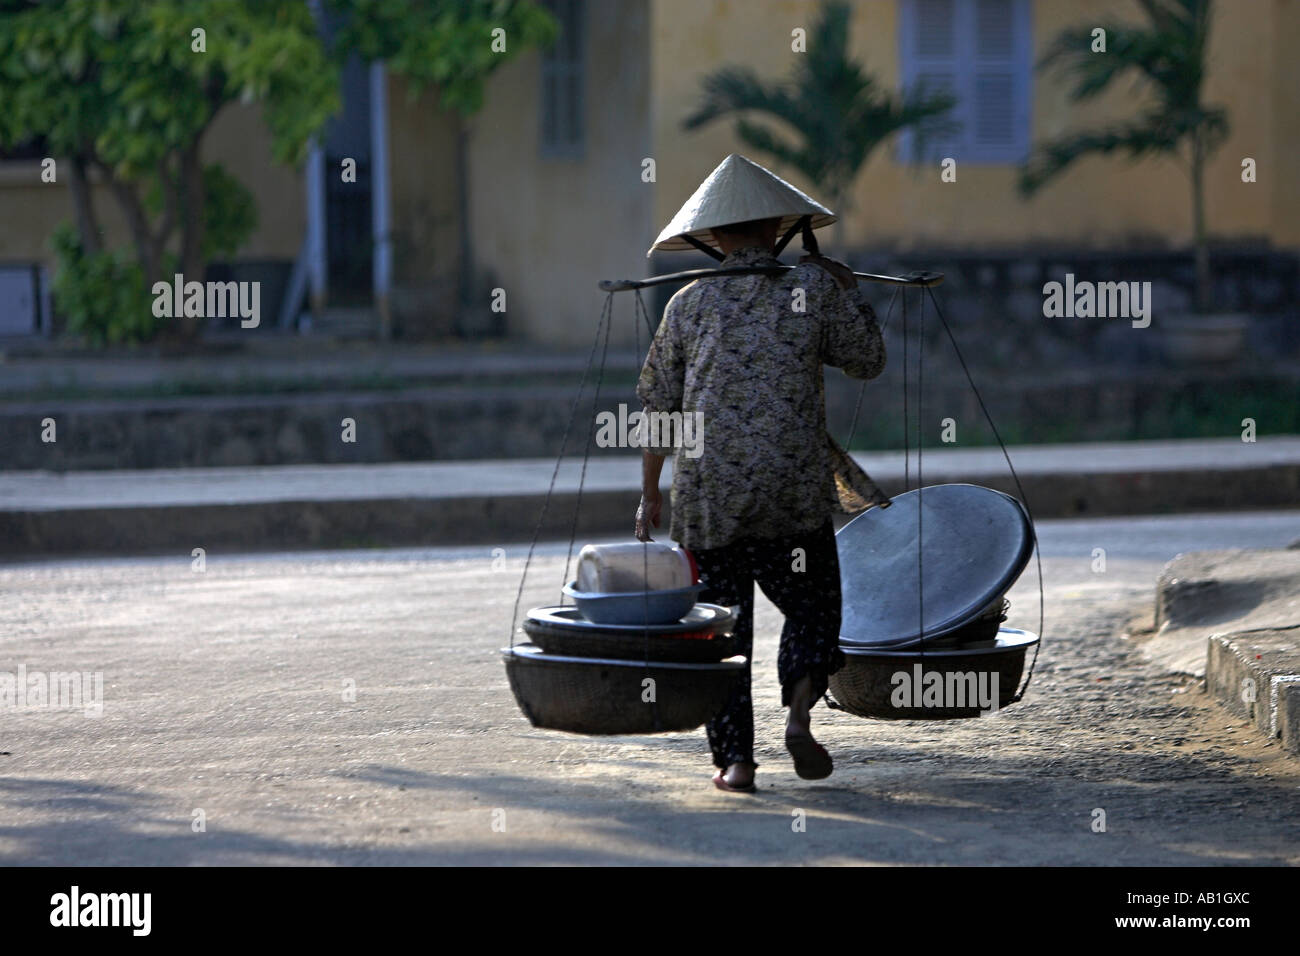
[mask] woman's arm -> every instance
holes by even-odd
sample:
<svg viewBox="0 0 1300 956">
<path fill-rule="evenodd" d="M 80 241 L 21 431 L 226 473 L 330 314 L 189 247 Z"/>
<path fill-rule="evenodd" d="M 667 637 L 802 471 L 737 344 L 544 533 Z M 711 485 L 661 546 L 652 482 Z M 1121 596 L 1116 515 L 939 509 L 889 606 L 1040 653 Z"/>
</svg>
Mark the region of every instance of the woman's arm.
<svg viewBox="0 0 1300 956">
<path fill-rule="evenodd" d="M 659 486 L 664 457 L 647 449 L 643 449 L 642 480 L 642 499 L 636 515 L 635 536 L 642 541 L 652 541 L 650 534 L 650 527 L 659 527 L 662 505 L 662 497 Z"/>
<path fill-rule="evenodd" d="M 642 477 L 642 498 L 636 514 L 635 534 L 640 541 L 650 541 L 650 527 L 659 527 L 662 502 L 659 484 L 664 458 L 673 451 L 671 441 L 664 445 L 653 444 L 657 440 L 665 440 L 666 435 L 651 427 L 648 416 L 653 413 L 681 412 L 685 381 L 685 356 L 675 335 L 674 296 L 665 311 L 664 317 L 651 343 L 636 389 L 643 406 L 642 430 L 638 438 L 643 450 Z"/>
</svg>

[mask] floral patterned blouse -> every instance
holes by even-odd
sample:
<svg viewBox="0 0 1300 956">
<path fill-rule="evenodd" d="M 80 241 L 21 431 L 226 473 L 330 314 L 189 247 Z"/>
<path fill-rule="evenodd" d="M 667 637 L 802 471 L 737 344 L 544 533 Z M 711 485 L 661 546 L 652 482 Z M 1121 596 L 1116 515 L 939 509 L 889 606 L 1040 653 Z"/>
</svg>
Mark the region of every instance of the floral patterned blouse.
<svg viewBox="0 0 1300 956">
<path fill-rule="evenodd" d="M 826 270 L 809 262 L 776 277 L 754 275 L 697 280 L 672 296 L 650 347 L 636 389 L 645 412 L 681 413 L 700 425 L 700 436 L 680 432 L 675 443 L 665 434 L 644 433 L 641 443 L 656 455 L 674 454 L 670 537 L 689 549 L 718 548 L 743 537 L 774 538 L 815 529 L 835 510 L 851 514 L 889 500 L 826 431 L 823 365 L 838 367 L 851 377 L 868 380 L 879 375 L 885 366 L 885 346 L 874 312 L 856 290 L 844 291 Z M 754 246 L 733 251 L 719 267 L 781 264 L 770 252 Z"/>
</svg>

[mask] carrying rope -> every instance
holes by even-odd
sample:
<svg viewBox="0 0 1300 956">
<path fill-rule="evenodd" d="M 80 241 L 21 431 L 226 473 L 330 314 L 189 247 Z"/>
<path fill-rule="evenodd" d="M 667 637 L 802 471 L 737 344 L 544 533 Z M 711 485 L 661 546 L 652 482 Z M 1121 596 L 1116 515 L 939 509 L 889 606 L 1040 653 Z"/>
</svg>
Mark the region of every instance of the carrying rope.
<svg viewBox="0 0 1300 956">
<path fill-rule="evenodd" d="M 602 328 L 607 325 L 612 314 L 613 292 L 607 294 L 590 354 L 568 419 L 546 495 L 530 542 L 513 608 L 510 627 L 510 646 L 513 650 L 518 616 L 518 611 L 528 572 L 546 515 L 549 509 L 558 475 L 588 376 L 594 362 L 596 349 L 600 341 Z"/>
<path fill-rule="evenodd" d="M 992 431 L 1006 462 L 1027 515 L 1034 544 L 1040 603 L 1040 615 L 1038 629 L 1038 638 L 1029 670 L 1021 688 L 1011 699 L 1011 703 L 1019 702 L 1027 691 L 1034 672 L 1043 638 L 1045 600 L 1040 548 L 1031 509 L 1022 484 L 1014 468 L 1004 443 L 971 375 L 967 365 L 932 290 L 927 289 L 935 310 L 952 346 L 969 384 Z"/>
<path fill-rule="evenodd" d="M 607 305 L 602 314 L 602 323 L 604 330 L 604 342 L 598 374 L 593 395 L 591 423 L 587 431 L 587 440 L 585 445 L 574 509 L 574 513 L 561 586 L 561 603 L 563 603 L 563 587 L 568 584 L 568 571 L 576 538 L 586 473 L 595 431 L 595 422 L 599 407 L 600 394 L 605 369 L 612 322 L 612 305 L 607 299 Z"/>
<path fill-rule="evenodd" d="M 920 296 L 918 322 L 917 379 L 917 484 L 918 598 L 918 634 L 922 671 L 924 673 L 924 662 L 926 649 L 924 639 L 923 559 L 924 552 L 922 527 L 923 505 L 922 497 L 924 487 L 922 465 L 924 425 L 923 399 L 924 349 L 924 297 Z"/>
<path fill-rule="evenodd" d="M 600 346 L 601 354 L 593 395 L 591 423 L 585 443 L 561 586 L 561 605 L 576 541 L 581 502 L 595 429 L 595 423 L 607 360 L 613 313 L 613 291 L 606 296 L 587 363 L 565 429 L 541 511 L 530 542 L 512 612 L 510 628 L 510 648 L 514 648 L 520 603 L 535 550 L 553 495 L 559 472 L 586 385 Z M 650 638 L 647 588 L 643 593 L 645 623 L 643 632 L 645 669 L 648 676 L 650 665 Z M 651 697 L 654 732 L 661 732 L 663 725 L 655 689 Z M 648 334 L 653 335 L 649 314 L 638 290 L 636 295 L 637 311 L 645 320 Z M 648 549 L 643 542 L 643 577 L 648 580 Z M 634 321 L 636 355 L 640 356 L 640 324 Z"/>
<path fill-rule="evenodd" d="M 845 453 L 851 457 L 853 441 L 855 440 L 860 411 L 869 380 L 864 379 L 860 384 L 848 435 L 843 446 Z M 884 319 L 879 325 L 883 343 L 883 335 L 893 314 L 895 306 L 902 293 L 905 311 L 906 305 L 905 288 L 896 288 L 890 299 Z M 842 711 L 847 710 L 830 695 L 829 689 L 823 693 L 823 702 L 828 709 Z M 904 440 L 906 445 L 907 418 L 906 413 L 906 378 L 904 384 Z M 904 338 L 904 348 L 906 351 L 906 338 Z M 906 363 L 904 359 L 904 375 L 906 368 Z M 904 318 L 904 327 L 906 330 L 906 322 Z M 905 468 L 907 459 L 905 452 Z"/>
<path fill-rule="evenodd" d="M 932 289 L 943 277 L 936 273 L 915 273 L 902 277 L 854 273 L 857 277 L 899 286 L 891 300 L 881 331 L 882 335 L 893 312 L 895 301 L 902 294 L 903 340 L 903 414 L 904 420 L 905 490 L 910 489 L 910 435 L 908 407 L 908 354 L 907 287 L 924 289 L 920 297 L 917 388 L 918 420 L 917 466 L 918 519 L 918 610 L 920 633 L 924 635 L 923 599 L 923 562 L 921 505 L 922 483 L 924 304 L 927 292 L 969 384 L 1001 450 L 1029 520 L 1035 551 L 1040 602 L 1038 639 L 1028 673 L 1011 703 L 1020 702 L 1029 688 L 1041 647 L 1045 614 L 1045 601 L 1040 549 L 1029 503 L 1002 439 Z M 644 318 L 649 337 L 653 338 L 653 325 L 640 293 L 641 288 L 682 277 L 701 278 L 713 275 L 742 274 L 781 274 L 792 267 L 703 270 L 642 280 L 602 280 L 599 285 L 607 294 L 588 359 L 566 426 L 543 505 L 530 542 L 512 612 L 510 628 L 510 647 L 514 647 L 519 608 L 531 562 L 550 506 L 561 465 L 598 347 L 603 345 L 593 400 L 592 424 L 585 444 L 562 582 L 566 586 L 576 536 L 582 496 L 611 333 L 614 292 L 629 289 L 636 290 L 636 315 L 634 319 L 637 355 L 640 356 L 640 326 L 635 319 Z M 818 255 L 817 242 L 806 217 L 786 233 L 782 245 L 799 229 L 806 253 Z M 846 450 L 850 455 L 866 384 L 864 380 L 855 407 Z M 645 666 L 650 669 L 648 612 L 644 633 Z M 844 710 L 827 692 L 823 697 L 829 709 Z M 648 579 L 648 551 L 643 547 L 643 569 Z M 660 726 L 656 694 L 653 699 L 656 729 Z M 925 651 L 923 640 L 919 650 L 923 658 Z"/>
<path fill-rule="evenodd" d="M 903 345 L 903 420 L 904 458 L 905 471 L 904 488 L 905 493 L 911 490 L 910 479 L 910 417 L 908 411 L 908 345 L 909 341 L 907 311 L 907 299 L 905 294 L 902 305 Z"/>
<path fill-rule="evenodd" d="M 651 696 L 653 727 L 655 732 L 662 731 L 662 723 L 657 702 L 657 687 L 650 676 L 650 645 L 648 561 L 648 542 L 642 542 L 643 564 L 643 615 L 644 679 L 651 681 Z M 653 329 L 650 324 L 650 318 L 638 289 L 635 296 L 637 313 L 634 317 L 634 326 L 635 356 L 641 356 L 640 339 L 640 324 L 637 320 L 640 315 L 644 315 L 649 336 L 653 339 Z M 645 514 L 644 519 L 647 523 L 647 535 L 650 527 L 649 515 Z"/>
<path fill-rule="evenodd" d="M 1021 686 L 1008 703 L 1020 703 L 1030 686 L 1042 644 L 1045 619 L 1045 600 L 1040 548 L 1031 509 L 1022 484 L 1007 452 L 1006 446 L 975 383 L 962 353 L 930 285 L 924 285 L 920 300 L 917 370 L 918 439 L 917 446 L 918 607 L 919 633 L 924 636 L 923 601 L 923 563 L 921 501 L 924 483 L 922 473 L 924 318 L 925 295 L 928 295 L 971 389 L 1004 457 L 1029 521 L 1035 554 L 1039 596 L 1039 612 L 1038 636 L 1030 666 Z M 895 295 L 902 293 L 903 353 L 903 422 L 905 465 L 905 491 L 910 489 L 910 419 L 908 401 L 908 347 L 909 335 L 906 290 L 901 288 Z M 860 389 L 849 440 L 844 447 L 849 451 L 856 431 L 858 412 L 867 382 Z M 833 710 L 846 710 L 827 692 L 822 696 L 826 706 Z M 893 311 L 894 301 L 892 297 L 885 321 L 881 326 L 882 334 Z M 924 660 L 925 646 L 923 640 L 919 646 L 919 655 Z"/>
<path fill-rule="evenodd" d="M 850 453 L 852 444 L 855 437 L 860 411 L 865 394 L 868 380 L 863 380 L 859 389 L 847 439 L 843 447 L 846 453 Z M 890 300 L 885 319 L 880 327 L 883 343 L 883 333 L 892 313 L 900 291 L 896 289 Z"/>
</svg>

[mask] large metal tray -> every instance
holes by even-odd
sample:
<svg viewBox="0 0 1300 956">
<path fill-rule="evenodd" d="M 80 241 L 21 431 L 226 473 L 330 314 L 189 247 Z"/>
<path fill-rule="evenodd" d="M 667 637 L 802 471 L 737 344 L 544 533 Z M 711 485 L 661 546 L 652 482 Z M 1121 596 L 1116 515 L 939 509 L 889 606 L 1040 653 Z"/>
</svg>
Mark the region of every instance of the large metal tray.
<svg viewBox="0 0 1300 956">
<path fill-rule="evenodd" d="M 837 535 L 842 595 L 841 645 L 877 648 L 904 648 L 938 640 L 968 624 L 997 604 L 1023 571 L 1033 550 L 1033 532 L 1026 510 L 1013 496 L 973 484 L 941 484 L 914 490 L 893 498 L 891 508 L 872 508 L 843 527 Z M 918 588 L 918 542 L 924 547 L 923 577 Z"/>
</svg>

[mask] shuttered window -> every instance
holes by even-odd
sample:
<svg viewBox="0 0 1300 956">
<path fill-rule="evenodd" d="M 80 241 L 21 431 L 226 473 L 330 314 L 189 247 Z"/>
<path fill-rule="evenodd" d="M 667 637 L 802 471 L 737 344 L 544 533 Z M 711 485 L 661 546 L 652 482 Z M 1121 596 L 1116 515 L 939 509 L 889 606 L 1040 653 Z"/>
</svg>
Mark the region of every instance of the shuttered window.
<svg viewBox="0 0 1300 956">
<path fill-rule="evenodd" d="M 547 0 L 546 6 L 558 21 L 558 34 L 554 46 L 542 54 L 541 73 L 540 146 L 542 157 L 581 159 L 585 140 L 585 75 L 585 0 Z"/>
<path fill-rule="evenodd" d="M 943 133 L 908 134 L 901 139 L 904 156 L 911 161 L 930 162 L 947 157 L 978 164 L 1017 164 L 1028 158 L 1032 69 L 1030 0 L 901 0 L 900 58 L 904 88 L 955 94 L 958 102 L 949 117 L 955 127 Z"/>
</svg>

